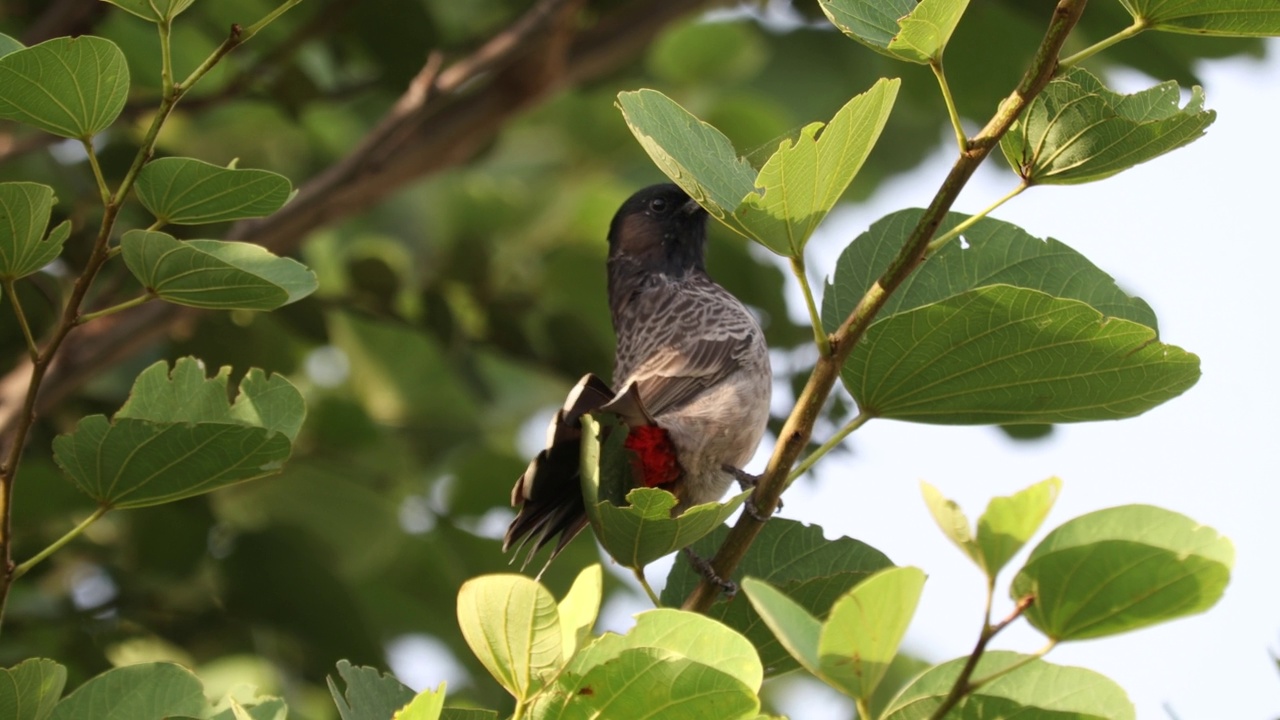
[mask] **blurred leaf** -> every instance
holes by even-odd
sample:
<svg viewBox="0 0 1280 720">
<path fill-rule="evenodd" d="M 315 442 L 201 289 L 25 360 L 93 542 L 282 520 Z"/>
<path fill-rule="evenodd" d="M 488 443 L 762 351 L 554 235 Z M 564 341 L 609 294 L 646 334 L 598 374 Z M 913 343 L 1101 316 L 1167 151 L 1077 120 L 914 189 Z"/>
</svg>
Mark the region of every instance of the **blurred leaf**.
<svg viewBox="0 0 1280 720">
<path fill-rule="evenodd" d="M 144 165 L 137 178 L 135 188 L 139 201 L 163 224 L 195 225 L 266 216 L 278 210 L 291 197 L 290 181 L 282 175 L 264 170 L 221 167 L 192 158 L 168 157 L 154 160 Z"/>
<path fill-rule="evenodd" d="M 754 718 L 760 709 L 756 693 L 763 679 L 758 657 L 748 640 L 722 625 L 699 614 L 670 609 L 658 609 L 637 614 L 635 626 L 625 636 L 608 633 L 581 650 L 558 677 L 548 692 L 540 695 L 529 713 L 532 718 L 573 717 L 607 717 L 619 720 L 650 718 L 659 710 L 664 718 Z"/>
<path fill-rule="evenodd" d="M 573 656 L 579 648 L 583 647 L 590 637 L 599 613 L 603 590 L 602 568 L 598 563 L 584 569 L 575 580 L 569 591 L 558 604 L 558 610 L 562 635 L 561 646 L 564 657 L 568 658 Z"/>
<path fill-rule="evenodd" d="M 104 0 L 134 15 L 153 22 L 171 21 L 175 17 L 190 6 L 194 0 Z"/>
<path fill-rule="evenodd" d="M 1105 87 L 1095 76 L 1080 68 L 1071 68 L 1051 81 L 1022 114 L 1001 140 L 1001 149 L 1013 169 L 1029 184 L 1072 184 L 1100 180 L 1185 145 L 1201 137 L 1216 117 L 1215 111 L 1203 109 L 1203 90 L 1193 86 L 1188 104 L 1179 109 L 1180 92 L 1176 82 L 1167 82 L 1131 95 L 1118 94 Z"/>
<path fill-rule="evenodd" d="M 993 498 L 978 520 L 976 538 L 980 554 L 980 564 L 990 578 L 994 579 L 1007 562 L 1014 556 L 1037 531 L 1047 516 L 1061 490 L 1061 480 L 1053 477 L 1008 496 Z"/>
<path fill-rule="evenodd" d="M 997 285 L 977 289 L 875 322 L 844 364 L 842 379 L 862 410 L 875 416 L 937 424 L 961 424 L 1073 422 L 1133 417 L 1181 394 L 1199 379 L 1199 360 L 1194 354 L 1157 341 L 1154 330 L 1127 320 L 1103 317 L 1097 310 L 1079 301 L 1056 298 L 1034 290 Z"/>
<path fill-rule="evenodd" d="M 326 681 L 342 720 L 385 720 L 414 699 L 415 693 L 389 674 L 382 674 L 376 668 L 353 666 L 346 660 L 338 660 L 337 671 L 345 685 L 345 690 L 340 690 L 332 676 L 327 676 Z"/>
<path fill-rule="evenodd" d="M 901 60 L 924 64 L 940 62 L 946 45 L 968 4 L 968 0 L 848 0 L 820 0 L 821 7 L 827 16 L 842 32 L 873 50 Z"/>
<path fill-rule="evenodd" d="M 974 718 L 1018 717 L 1060 720 L 1134 720 L 1136 716 L 1132 705 L 1123 689 L 1104 676 L 1086 669 L 1056 665 L 1007 651 L 990 651 L 981 656 L 972 680 L 980 686 L 961 700 L 948 716 Z M 924 720 L 930 717 L 948 695 L 968 658 L 963 657 L 931 668 L 915 680 L 895 698 L 882 716 L 883 720 Z M 1023 662 L 1028 663 L 984 684 L 983 679 Z"/>
<path fill-rule="evenodd" d="M 70 231 L 70 221 L 65 221 L 54 228 L 46 238 L 45 233 L 51 214 L 54 195 L 52 188 L 43 184 L 24 182 L 0 183 L 0 278 L 15 279 L 34 273 L 59 256 Z"/>
<path fill-rule="evenodd" d="M 419 693 L 407 704 L 393 714 L 391 720 L 438 720 L 441 715 L 446 694 L 446 684 L 442 681 L 436 690 L 426 689 Z"/>
<path fill-rule="evenodd" d="M 760 69 L 767 59 L 767 51 L 761 38 L 759 26 L 752 22 L 706 22 L 696 19 L 677 26 L 661 34 L 649 52 L 647 64 L 657 76 L 669 81 L 689 84 L 698 83 L 728 83 L 748 78 Z"/>
<path fill-rule="evenodd" d="M 540 690 L 564 664 L 560 616 L 555 600 L 547 589 L 536 581 L 522 575 L 492 574 L 473 578 L 464 583 L 458 595 L 457 608 L 459 625 L 470 648 L 492 676 L 520 702 L 524 702 Z"/>
<path fill-rule="evenodd" d="M 50 720 L 160 720 L 175 715 L 202 716 L 207 704 L 200 681 L 189 670 L 172 663 L 147 663 L 111 669 L 87 681 L 64 698 L 53 711 Z"/>
<path fill-rule="evenodd" d="M 764 527 L 730 579 L 742 583 L 746 577 L 753 577 L 769 583 L 817 618 L 825 620 L 832 606 L 841 595 L 875 572 L 893 565 L 883 553 L 859 541 L 845 537 L 827 540 L 820 527 L 774 516 Z M 772 676 L 798 667 L 795 661 L 761 619 L 745 596 L 740 594 L 729 600 L 719 598 L 707 612 L 707 616 L 725 623 L 750 639 L 759 654 L 767 674 Z M 678 607 L 702 578 L 684 559 L 678 558 L 661 593 L 662 604 Z M 711 557 L 727 536 L 729 528 L 722 526 L 692 546 L 693 551 L 704 557 Z"/>
<path fill-rule="evenodd" d="M 30 658 L 8 669 L 0 668 L 0 718 L 7 720 L 47 720 L 61 696 L 66 680 L 66 668 L 52 660 L 45 658 Z"/>
<path fill-rule="evenodd" d="M 977 563 L 981 566 L 981 557 L 980 550 L 973 536 L 972 528 L 967 517 L 957 503 L 943 496 L 937 488 L 922 480 L 920 484 L 926 504 L 931 514 L 946 537 Z"/>
<path fill-rule="evenodd" d="M 1037 290 L 1056 297 L 1074 299 L 1086 303 L 1105 316 L 1125 319 L 1157 329 L 1156 316 L 1147 303 L 1124 292 L 1111 277 L 1079 253 L 1054 238 L 1038 239 L 1015 225 L 988 217 L 978 221 L 958 238 L 946 243 L 900 286 L 877 316 L 878 320 L 954 297 L 975 288 L 1001 284 Z M 824 326 L 834 331 L 887 268 L 924 212 L 920 209 L 907 209 L 884 216 L 847 246 L 838 259 L 833 280 L 827 284 L 823 299 Z M 939 236 L 970 217 L 960 213 L 948 213 L 938 228 Z"/>
<path fill-rule="evenodd" d="M 171 375 L 165 362 L 155 363 L 140 375 L 127 402 L 110 422 L 102 414 L 83 418 L 72 432 L 54 439 L 54 455 L 59 466 L 78 487 L 104 507 L 132 508 L 164 503 L 208 492 L 226 485 L 275 474 L 291 453 L 291 438 L 301 424 L 304 410 L 300 395 L 281 375 L 265 378 L 260 370 L 252 370 L 241 383 L 235 404 L 228 404 L 226 390 L 230 368 L 222 368 L 214 378 L 206 379 L 197 361 L 188 357 L 177 361 Z"/>
<path fill-rule="evenodd" d="M 125 233 L 121 241 L 125 263 L 142 284 L 159 298 L 176 304 L 209 309 L 271 310 L 296 301 L 314 292 L 317 286 L 316 277 L 304 266 L 293 259 L 277 257 L 257 244 L 208 240 L 180 241 L 168 234 L 156 231 L 132 230 Z"/>
<path fill-rule="evenodd" d="M 87 140 L 111 124 L 122 110 L 129 90 L 129 75 L 123 54 L 114 43 L 103 38 L 85 35 L 76 38 L 60 37 L 0 57 L 0 118 L 20 122 L 65 138 Z"/>
<path fill-rule="evenodd" d="M 1202 35 L 1237 36 L 1280 36 L 1280 7 L 1270 0 L 1120 0 L 1137 22 L 1157 30 Z"/>
<path fill-rule="evenodd" d="M 1214 530 L 1178 513 L 1147 505 L 1130 505 L 1093 512 L 1064 523 L 1037 545 L 1011 585 L 1011 597 L 1034 596 L 1035 601 L 1025 614 L 1031 624 L 1055 640 L 1076 640 L 1116 634 L 1203 611 L 1215 604 L 1224 591 L 1235 558 L 1232 543 Z"/>
</svg>

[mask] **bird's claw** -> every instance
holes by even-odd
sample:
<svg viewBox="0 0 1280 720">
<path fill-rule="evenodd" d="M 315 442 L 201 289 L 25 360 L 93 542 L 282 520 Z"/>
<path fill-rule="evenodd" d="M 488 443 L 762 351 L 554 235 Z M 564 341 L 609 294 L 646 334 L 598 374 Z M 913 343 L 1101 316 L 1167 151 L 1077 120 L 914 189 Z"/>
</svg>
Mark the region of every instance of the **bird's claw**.
<svg viewBox="0 0 1280 720">
<path fill-rule="evenodd" d="M 727 600 L 732 600 L 738 592 L 739 587 L 736 582 L 722 578 L 717 573 L 709 560 L 698 555 L 690 547 L 686 547 L 684 551 L 691 565 L 703 578 L 720 587 Z"/>
<path fill-rule="evenodd" d="M 739 468 L 727 464 L 723 466 L 723 470 L 733 476 L 743 491 L 757 488 L 761 476 L 748 473 Z M 762 513 L 752 497 L 747 499 L 743 506 L 746 513 L 754 519 L 762 523 L 767 521 L 773 513 L 766 514 Z M 780 497 L 774 512 L 780 511 L 784 505 Z"/>
</svg>

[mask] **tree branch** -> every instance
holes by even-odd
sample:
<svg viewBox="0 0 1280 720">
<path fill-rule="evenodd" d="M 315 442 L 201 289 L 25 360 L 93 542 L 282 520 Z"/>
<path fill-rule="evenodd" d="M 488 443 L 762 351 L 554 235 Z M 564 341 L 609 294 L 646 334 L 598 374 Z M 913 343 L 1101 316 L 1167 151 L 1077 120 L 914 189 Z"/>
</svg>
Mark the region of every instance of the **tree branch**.
<svg viewBox="0 0 1280 720">
<path fill-rule="evenodd" d="M 773 512 L 786 485 L 787 476 L 809 440 L 817 418 L 838 377 L 841 367 L 891 294 L 924 259 L 928 244 L 965 184 L 1030 101 L 1044 89 L 1056 71 L 1062 45 L 1080 17 L 1088 0 L 1059 0 L 1045 36 L 1017 88 L 1001 104 L 987 126 L 967 143 L 967 151 L 961 154 L 918 223 L 891 264 L 831 337 L 832 355 L 820 357 L 779 436 L 777 444 L 752 499 L 763 517 Z M 742 513 L 712 561 L 713 572 L 724 579 L 730 577 L 763 527 L 762 521 L 748 513 Z M 703 579 L 682 605 L 686 610 L 706 611 L 720 592 L 719 586 Z"/>
<path fill-rule="evenodd" d="M 365 211 L 409 183 L 469 161 L 489 145 L 509 121 L 565 88 L 600 78 L 629 64 L 667 24 L 711 4 L 710 0 L 634 0 L 601 17 L 590 27 L 579 29 L 577 8 L 583 0 L 544 0 L 481 47 L 433 75 L 441 60 L 432 59 L 385 117 L 351 154 L 304 184 L 293 201 L 269 218 L 238 223 L 231 230 L 230 239 L 262 244 L 282 253 L 295 249 L 309 232 Z M 67 397 L 89 379 L 156 342 L 179 327 L 193 322 L 204 312 L 163 303 L 150 303 L 79 328 L 67 338 L 54 363 L 47 370 L 35 410 L 40 413 Z M 0 439 L 9 436 L 17 421 L 32 368 L 30 362 L 21 362 L 0 380 Z"/>
</svg>

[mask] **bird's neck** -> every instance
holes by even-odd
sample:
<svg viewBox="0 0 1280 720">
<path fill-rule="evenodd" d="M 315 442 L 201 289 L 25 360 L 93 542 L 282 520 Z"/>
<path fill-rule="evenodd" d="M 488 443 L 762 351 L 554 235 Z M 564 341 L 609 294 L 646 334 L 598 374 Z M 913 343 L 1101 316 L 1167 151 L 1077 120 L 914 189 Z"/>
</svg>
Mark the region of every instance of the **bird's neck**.
<svg viewBox="0 0 1280 720">
<path fill-rule="evenodd" d="M 644 298 L 655 293 L 678 292 L 681 287 L 713 282 L 701 267 L 671 268 L 656 269 L 626 257 L 615 257 L 608 260 L 608 298 L 615 331 L 624 326 L 624 317 L 654 307 L 652 303 L 643 302 Z"/>
</svg>

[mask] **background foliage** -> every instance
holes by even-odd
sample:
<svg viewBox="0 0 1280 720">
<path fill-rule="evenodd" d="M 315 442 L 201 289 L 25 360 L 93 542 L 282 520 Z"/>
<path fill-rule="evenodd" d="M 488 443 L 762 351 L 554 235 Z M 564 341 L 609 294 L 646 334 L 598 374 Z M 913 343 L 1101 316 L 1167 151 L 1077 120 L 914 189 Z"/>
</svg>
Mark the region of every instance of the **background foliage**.
<svg viewBox="0 0 1280 720">
<path fill-rule="evenodd" d="M 387 645 L 409 633 L 431 636 L 468 669 L 471 681 L 449 695 L 493 708 L 510 701 L 465 647 L 453 610 L 458 590 L 468 577 L 507 569 L 497 538 L 506 521 L 509 483 L 524 466 L 519 434 L 584 371 L 607 373 L 612 352 L 603 280 L 603 230 L 616 207 L 635 187 L 661 179 L 612 106 L 617 91 L 656 87 L 729 135 L 740 149 L 761 146 L 815 118 L 829 118 L 857 90 L 886 75 L 903 77 L 894 113 L 845 200 L 865 198 L 880 181 L 919 163 L 937 142 L 951 142 L 945 112 L 927 68 L 906 66 L 849 41 L 823 21 L 815 3 L 770 4 L 765 23 L 735 9 L 698 23 L 701 2 L 586 2 L 573 54 L 530 77 L 501 66 L 439 102 L 441 110 L 472 119 L 468 127 L 437 127 L 424 154 L 375 157 L 389 172 L 339 177 L 339 200 L 302 221 L 175 230 L 180 237 L 245 237 L 297 254 L 320 278 L 315 295 L 272 313 L 140 309 L 75 340 L 46 400 L 59 403 L 36 427 L 15 499 L 15 557 L 29 557 L 94 510 L 93 502 L 58 475 L 51 441 L 85 415 L 114 413 L 136 375 L 157 359 L 195 355 L 214 367 L 230 364 L 236 384 L 249 366 L 287 374 L 303 392 L 310 412 L 285 474 L 160 508 L 113 513 L 17 585 L 8 606 L 0 666 L 35 656 L 55 657 L 68 668 L 70 688 L 113 664 L 170 658 L 197 668 L 207 687 L 233 677 L 289 699 L 292 717 L 334 717 L 323 681 L 337 659 L 385 667 Z M 301 4 L 227 59 L 179 109 L 160 138 L 159 152 L 284 173 L 309 196 L 374 129 L 421 70 L 428 51 L 438 51 L 447 69 L 519 19 L 527 3 L 505 1 L 393 0 L 377 3 L 313 0 Z M 134 84 L 124 122 L 96 139 L 105 175 L 122 176 L 159 87 L 154 28 L 102 2 L 6 0 L 0 4 L 0 29 L 30 45 L 56 35 L 90 32 L 112 39 L 124 50 Z M 948 73 L 961 115 L 982 120 L 1016 81 L 1054 3 L 1009 1 L 973 4 L 948 48 Z M 0 180 L 35 180 L 55 187 L 59 201 L 52 224 L 72 220 L 66 263 L 81 262 L 97 217 L 91 178 L 77 150 L 6 124 L 0 132 Z M 781 291 L 788 280 L 774 261 L 716 225 L 711 262 L 716 279 L 764 315 L 769 343 L 781 359 L 812 340 L 810 329 L 790 321 Z M 1152 35 L 1116 47 L 1105 59 L 1190 86 L 1196 58 L 1262 52 L 1260 42 Z M 175 28 L 175 66 L 189 69 L 221 42 L 229 24 L 263 16 L 274 2 L 195 2 Z M 544 579 L 557 598 L 597 555 L 592 537 L 576 540 Z M 1072 41 L 1082 47 L 1128 24 L 1122 6 L 1096 1 Z M 55 321 L 54 284 L 39 280 L 17 286 L 37 333 Z M 137 293 L 121 266 L 93 305 L 100 308 Z M 22 348 L 22 333 L 8 312 L 0 313 L 0 348 Z M 828 437 L 850 406 L 837 397 L 815 437 Z M 7 387 L 23 371 L 19 352 L 0 357 Z M 152 219 L 135 205 L 125 227 L 146 227 Z M 649 18 L 623 32 L 610 25 L 639 13 Z M 12 423 L 11 395 L 5 394 L 1 422 Z M 620 589 L 606 572 L 606 594 Z M 778 383 L 791 384 L 784 361 Z"/>
</svg>

